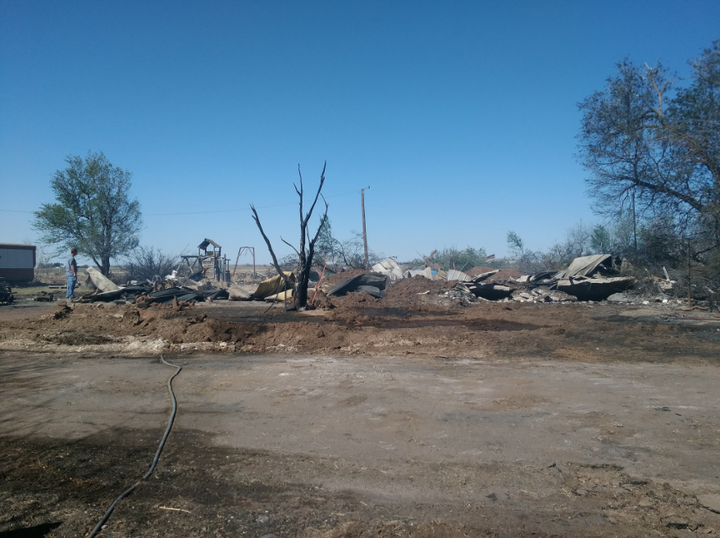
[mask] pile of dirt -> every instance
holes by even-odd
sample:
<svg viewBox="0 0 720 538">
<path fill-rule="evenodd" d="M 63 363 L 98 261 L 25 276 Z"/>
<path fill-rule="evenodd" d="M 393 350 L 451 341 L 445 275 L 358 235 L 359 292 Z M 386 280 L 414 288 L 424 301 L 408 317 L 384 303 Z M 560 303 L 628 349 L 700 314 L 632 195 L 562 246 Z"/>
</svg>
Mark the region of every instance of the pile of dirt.
<svg viewBox="0 0 720 538">
<path fill-rule="evenodd" d="M 387 294 L 385 298 L 381 299 L 381 306 L 384 308 L 404 308 L 410 310 L 418 310 L 428 303 L 427 298 L 433 298 L 450 290 L 454 287 L 455 283 L 446 281 L 437 280 L 433 281 L 419 275 L 414 277 L 393 282 L 386 291 Z"/>
<path fill-rule="evenodd" d="M 319 294 L 319 304 L 332 309 L 286 313 L 282 307 L 268 309 L 266 305 L 249 302 L 193 305 L 182 309 L 163 304 L 142 309 L 134 305 L 76 305 L 71 309 L 62 309 L 58 314 L 43 308 L 44 316 L 33 319 L 23 316 L 0 323 L 0 350 L 29 350 L 52 353 L 119 353 L 139 355 L 164 351 L 190 352 L 200 350 L 211 352 L 352 354 L 437 356 L 442 355 L 481 359 L 521 360 L 529 354 L 537 358 L 591 362 L 634 361 L 659 363 L 685 361 L 716 363 L 720 334 L 720 317 L 709 313 L 698 322 L 682 318 L 683 314 L 668 306 L 658 305 L 654 308 L 607 304 L 552 304 L 479 302 L 460 307 L 457 299 L 436 294 L 451 284 L 416 277 L 393 285 L 384 299 L 376 299 L 365 293 L 350 293 L 346 296 L 326 298 Z M 692 311 L 693 320 L 701 314 Z"/>
<path fill-rule="evenodd" d="M 321 284 L 321 288 L 327 289 L 348 279 L 359 275 L 366 274 L 379 274 L 362 269 L 353 269 L 335 274 L 326 273 L 324 276 Z"/>
<path fill-rule="evenodd" d="M 428 293 L 433 294 L 440 294 L 453 288 L 455 284 L 447 281 L 435 280 L 430 280 L 422 276 L 418 275 L 413 277 L 392 282 L 390 286 L 387 290 L 387 298 L 395 300 L 400 297 L 407 297 L 415 295 Z"/>
<path fill-rule="evenodd" d="M 481 274 L 489 272 L 496 270 L 496 268 L 480 266 L 476 266 L 464 272 L 469 276 L 473 278 L 477 277 Z"/>
<path fill-rule="evenodd" d="M 525 274 L 516 269 L 508 268 L 502 268 L 498 272 L 487 279 L 486 282 L 496 282 L 510 280 L 515 280 L 522 276 Z M 474 278 L 482 274 L 497 270 L 497 268 L 478 266 L 464 272 L 472 278 Z"/>
<path fill-rule="evenodd" d="M 311 295 L 312 306 L 316 309 L 324 310 L 328 310 L 334 308 L 334 304 L 328 296 L 320 289 L 314 295 L 314 299 Z"/>
<path fill-rule="evenodd" d="M 523 276 L 522 272 L 516 269 L 509 268 L 499 269 L 499 272 L 493 275 L 487 279 L 487 282 L 497 282 L 511 280 L 515 280 Z"/>
<path fill-rule="evenodd" d="M 327 297 L 327 299 L 332 308 L 342 311 L 348 311 L 370 307 L 378 307 L 383 299 L 377 299 L 364 292 L 350 292 L 343 296 L 339 297 L 337 296 Z"/>
</svg>

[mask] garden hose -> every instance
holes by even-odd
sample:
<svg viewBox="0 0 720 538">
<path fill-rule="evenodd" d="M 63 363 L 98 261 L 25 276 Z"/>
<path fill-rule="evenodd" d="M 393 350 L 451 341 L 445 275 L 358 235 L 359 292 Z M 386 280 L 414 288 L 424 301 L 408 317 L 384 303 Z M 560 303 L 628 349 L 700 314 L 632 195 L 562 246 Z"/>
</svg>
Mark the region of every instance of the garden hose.
<svg viewBox="0 0 720 538">
<path fill-rule="evenodd" d="M 169 363 L 165 359 L 161 353 L 160 360 L 165 364 L 177 368 L 176 372 L 169 378 L 167 384 L 172 402 L 172 412 L 167 427 L 157 450 L 151 466 L 144 476 L 129 488 L 118 496 L 110 506 L 95 527 L 89 534 L 87 538 L 93 538 L 100 532 L 103 526 L 107 521 L 117 505 L 121 500 L 131 494 L 141 482 L 145 480 L 152 474 L 156 467 L 161 453 L 171 430 L 177 411 L 177 402 L 172 387 L 172 381 L 181 371 L 182 367 Z"/>
</svg>

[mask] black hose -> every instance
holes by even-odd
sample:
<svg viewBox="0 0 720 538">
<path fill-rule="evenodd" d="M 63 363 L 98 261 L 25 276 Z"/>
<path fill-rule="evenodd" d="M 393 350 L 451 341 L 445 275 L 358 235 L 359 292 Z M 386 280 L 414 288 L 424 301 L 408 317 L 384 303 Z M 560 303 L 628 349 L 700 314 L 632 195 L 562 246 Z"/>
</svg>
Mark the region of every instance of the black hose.
<svg viewBox="0 0 720 538">
<path fill-rule="evenodd" d="M 172 387 L 172 381 L 181 371 L 182 367 L 169 363 L 165 359 L 161 353 L 160 359 L 163 363 L 169 366 L 176 367 L 177 371 L 167 380 L 168 388 L 172 401 L 172 412 L 165 432 L 157 450 L 151 466 L 142 478 L 125 491 L 119 495 L 107 510 L 101 519 L 90 533 L 87 538 L 92 538 L 100 532 L 103 526 L 107 521 L 117 505 L 119 501 L 131 494 L 141 482 L 145 480 L 152 474 L 156 467 L 161 453 L 171 430 L 177 411 L 177 402 Z"/>
</svg>

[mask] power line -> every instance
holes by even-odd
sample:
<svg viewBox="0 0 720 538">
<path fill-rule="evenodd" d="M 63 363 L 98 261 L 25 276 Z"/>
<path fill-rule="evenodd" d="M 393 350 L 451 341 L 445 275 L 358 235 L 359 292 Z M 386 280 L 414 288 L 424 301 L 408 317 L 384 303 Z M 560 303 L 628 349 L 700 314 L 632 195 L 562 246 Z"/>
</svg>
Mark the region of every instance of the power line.
<svg viewBox="0 0 720 538">
<path fill-rule="evenodd" d="M 250 211 L 250 207 L 246 208 L 241 208 L 221 210 L 198 211 L 194 212 L 183 212 L 161 213 L 146 213 L 145 216 L 169 216 L 192 215 L 206 214 L 229 213 Z M 256 209 L 264 209 L 289 206 L 293 206 L 297 204 L 297 202 L 288 202 L 288 203 L 260 206 Z M 356 190 L 347 192 L 325 197 L 328 198 L 335 198 L 345 196 L 356 193 Z"/>
<path fill-rule="evenodd" d="M 247 208 L 225 209 L 221 210 L 196 211 L 184 212 L 158 213 L 145 213 L 144 216 L 170 216 L 193 215 L 226 213 L 245 212 L 251 210 Z M 288 203 L 268 205 L 258 207 L 258 209 L 264 209 L 296 205 L 298 202 L 288 202 Z M 35 211 L 0 209 L 0 212 L 24 213 L 29 214 L 35 213 Z M 356 193 L 356 190 L 355 190 L 331 196 L 327 196 L 326 198 L 336 198 Z"/>
</svg>

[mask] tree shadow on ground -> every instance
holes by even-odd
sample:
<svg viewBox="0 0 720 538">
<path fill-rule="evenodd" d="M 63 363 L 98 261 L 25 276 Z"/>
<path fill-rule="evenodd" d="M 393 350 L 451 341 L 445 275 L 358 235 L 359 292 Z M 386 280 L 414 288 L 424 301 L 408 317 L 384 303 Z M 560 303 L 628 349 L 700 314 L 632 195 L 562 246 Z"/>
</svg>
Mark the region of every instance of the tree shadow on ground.
<svg viewBox="0 0 720 538">
<path fill-rule="evenodd" d="M 58 522 L 44 523 L 39 525 L 7 531 L 0 531 L 0 538 L 42 538 L 61 525 L 62 521 L 56 521 Z"/>
</svg>

